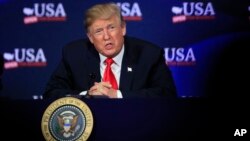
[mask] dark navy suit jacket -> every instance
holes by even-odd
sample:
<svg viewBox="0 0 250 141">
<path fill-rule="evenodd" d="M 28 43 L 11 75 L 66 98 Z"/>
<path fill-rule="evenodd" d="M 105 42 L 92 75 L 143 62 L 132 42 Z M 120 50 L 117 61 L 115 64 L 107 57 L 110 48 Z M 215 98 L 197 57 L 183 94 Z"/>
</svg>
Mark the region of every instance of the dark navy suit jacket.
<svg viewBox="0 0 250 141">
<path fill-rule="evenodd" d="M 169 96 L 176 96 L 176 90 L 173 78 L 171 73 L 165 62 L 163 49 L 153 44 L 143 40 L 125 36 L 124 44 L 125 48 L 122 64 L 119 90 L 121 91 L 124 98 L 133 97 L 146 97 Z M 81 40 L 74 41 L 66 45 L 63 49 L 62 55 L 62 59 L 59 65 L 52 75 L 45 89 L 44 98 L 53 97 L 61 97 L 69 94 L 72 95 L 78 95 L 80 92 L 88 90 L 93 86 L 94 82 L 100 82 L 101 78 L 100 69 L 100 60 L 99 55 L 94 46 L 90 43 L 88 39 L 79 39 Z"/>
</svg>

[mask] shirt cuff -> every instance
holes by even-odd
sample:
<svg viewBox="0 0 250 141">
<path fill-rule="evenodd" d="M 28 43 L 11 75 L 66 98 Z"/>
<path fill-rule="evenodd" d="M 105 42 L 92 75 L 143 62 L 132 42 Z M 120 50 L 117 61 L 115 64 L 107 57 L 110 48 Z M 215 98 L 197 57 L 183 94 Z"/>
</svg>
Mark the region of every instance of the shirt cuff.
<svg viewBox="0 0 250 141">
<path fill-rule="evenodd" d="M 83 95 L 83 96 L 87 95 L 87 91 L 83 91 L 78 95 Z"/>
<path fill-rule="evenodd" d="M 121 98 L 119 99 L 123 98 L 122 94 L 120 90 L 117 90 L 117 98 Z"/>
</svg>

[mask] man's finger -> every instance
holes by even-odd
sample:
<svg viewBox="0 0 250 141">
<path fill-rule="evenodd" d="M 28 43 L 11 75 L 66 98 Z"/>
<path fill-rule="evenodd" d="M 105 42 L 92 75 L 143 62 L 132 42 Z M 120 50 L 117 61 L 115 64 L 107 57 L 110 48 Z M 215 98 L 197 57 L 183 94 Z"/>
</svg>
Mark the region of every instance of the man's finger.
<svg viewBox="0 0 250 141">
<path fill-rule="evenodd" d="M 112 88 L 112 85 L 108 82 L 100 82 L 101 85 L 107 88 Z"/>
</svg>

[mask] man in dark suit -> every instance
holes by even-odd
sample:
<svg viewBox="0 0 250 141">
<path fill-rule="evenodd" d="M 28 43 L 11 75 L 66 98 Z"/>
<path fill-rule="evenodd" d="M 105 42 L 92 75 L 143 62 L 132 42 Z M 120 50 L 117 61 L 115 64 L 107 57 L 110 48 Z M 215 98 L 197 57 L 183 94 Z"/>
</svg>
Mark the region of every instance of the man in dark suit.
<svg viewBox="0 0 250 141">
<path fill-rule="evenodd" d="M 48 83 L 44 94 L 44 98 L 53 97 L 60 97 L 68 95 L 91 97 L 125 98 L 132 97 L 147 97 L 170 96 L 176 96 L 176 88 L 170 71 L 165 62 L 163 49 L 149 42 L 126 36 L 126 25 L 120 13 L 120 9 L 113 3 L 107 3 L 105 4 L 99 4 L 92 7 L 86 11 L 85 23 L 88 39 L 84 40 L 78 40 L 70 43 L 63 48 L 62 59 L 58 67 L 52 75 Z M 112 60 L 110 66 L 107 60 Z M 111 71 L 107 69 L 111 67 Z"/>
</svg>

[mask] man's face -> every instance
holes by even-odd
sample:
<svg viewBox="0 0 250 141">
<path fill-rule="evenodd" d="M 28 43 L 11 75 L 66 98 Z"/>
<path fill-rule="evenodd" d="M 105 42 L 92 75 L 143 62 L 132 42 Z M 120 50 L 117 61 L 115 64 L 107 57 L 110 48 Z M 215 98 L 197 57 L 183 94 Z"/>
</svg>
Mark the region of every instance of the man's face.
<svg viewBox="0 0 250 141">
<path fill-rule="evenodd" d="M 89 27 L 89 31 L 87 35 L 91 42 L 95 47 L 98 52 L 107 57 L 115 57 L 120 51 L 124 42 L 124 36 L 126 33 L 126 28 L 125 24 L 121 25 L 119 18 L 115 16 L 112 16 L 112 17 L 106 20 L 100 19 L 95 20 L 93 24 Z"/>
</svg>

